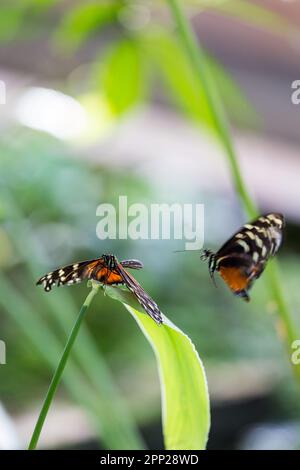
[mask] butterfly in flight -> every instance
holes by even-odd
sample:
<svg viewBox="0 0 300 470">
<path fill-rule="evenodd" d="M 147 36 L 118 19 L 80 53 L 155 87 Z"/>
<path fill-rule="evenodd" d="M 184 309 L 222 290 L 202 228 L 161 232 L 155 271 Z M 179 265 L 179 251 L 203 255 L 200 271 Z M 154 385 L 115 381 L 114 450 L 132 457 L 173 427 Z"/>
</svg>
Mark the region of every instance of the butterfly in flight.
<svg viewBox="0 0 300 470">
<path fill-rule="evenodd" d="M 36 285 L 43 285 L 45 291 L 48 292 L 52 289 L 53 285 L 70 285 L 91 279 L 99 282 L 104 285 L 117 285 L 121 284 L 126 285 L 128 289 L 132 292 L 140 304 L 149 316 L 158 324 L 163 323 L 161 311 L 158 306 L 144 290 L 141 286 L 135 279 L 125 268 L 135 269 L 139 269 L 143 268 L 143 264 L 137 260 L 126 260 L 119 262 L 115 256 L 110 254 L 103 254 L 100 258 L 87 261 L 80 262 L 60 268 L 43 276 L 37 281 Z"/>
<path fill-rule="evenodd" d="M 277 253 L 282 243 L 285 221 L 283 215 L 276 213 L 271 213 L 261 216 L 252 222 L 245 225 L 236 233 L 215 253 L 210 250 L 204 250 L 201 258 L 208 261 L 210 275 L 213 280 L 215 271 L 217 271 L 235 295 L 241 297 L 246 301 L 250 300 L 248 292 L 255 280 L 259 278 L 266 266 L 268 260 Z"/>
</svg>

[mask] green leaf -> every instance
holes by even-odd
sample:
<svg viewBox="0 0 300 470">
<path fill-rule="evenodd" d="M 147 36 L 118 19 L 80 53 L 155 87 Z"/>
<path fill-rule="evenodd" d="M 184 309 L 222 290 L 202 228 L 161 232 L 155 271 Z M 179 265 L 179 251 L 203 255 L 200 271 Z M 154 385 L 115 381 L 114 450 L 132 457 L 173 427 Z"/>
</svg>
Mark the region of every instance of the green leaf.
<svg viewBox="0 0 300 470">
<path fill-rule="evenodd" d="M 214 130 L 214 125 L 206 97 L 199 85 L 199 83 L 195 78 L 193 71 L 185 54 L 178 40 L 166 31 L 156 28 L 144 37 L 144 47 L 164 80 L 166 91 L 170 93 L 175 102 L 187 115 L 190 118 L 205 125 L 212 130 Z"/>
<path fill-rule="evenodd" d="M 247 189 L 242 175 L 232 139 L 229 130 L 226 116 L 219 96 L 218 89 L 210 68 L 207 63 L 206 56 L 184 13 L 180 0 L 168 0 L 169 7 L 175 22 L 183 46 L 189 59 L 195 75 L 199 79 L 199 84 L 205 91 L 214 119 L 216 125 L 218 140 L 222 145 L 228 161 L 236 191 L 242 201 L 245 211 L 249 217 L 256 217 L 258 213 L 255 203 L 253 202 Z M 270 284 L 271 295 L 275 303 L 278 315 L 282 324 L 280 330 L 285 332 L 279 336 L 284 342 L 289 355 L 291 346 L 294 340 L 299 337 L 297 327 L 286 300 L 284 294 L 278 274 L 277 269 L 276 260 L 273 260 L 272 266 L 269 269 L 268 280 Z M 293 369 L 296 378 L 300 385 L 300 366 Z"/>
<path fill-rule="evenodd" d="M 121 6 L 121 2 L 109 2 L 111 1 L 101 2 L 91 1 L 73 8 L 65 15 L 59 27 L 54 36 L 54 43 L 58 46 L 73 51 L 79 47 L 92 33 L 106 25 L 112 23 L 117 20 L 117 16 Z"/>
<path fill-rule="evenodd" d="M 208 65 L 220 91 L 220 96 L 229 115 L 233 120 L 241 124 L 254 127 L 257 127 L 260 120 L 258 115 L 246 97 L 238 84 L 227 70 L 222 65 L 222 64 L 206 53 L 206 60 Z"/>
<path fill-rule="evenodd" d="M 23 9 L 21 8 L 9 6 L 1 6 L 0 25 L 0 41 L 7 42 L 12 40 L 17 34 L 20 26 L 22 22 L 23 14 Z"/>
<path fill-rule="evenodd" d="M 144 81 L 143 64 L 141 54 L 138 46 L 134 41 L 126 40 L 122 40 L 110 49 L 102 61 L 100 67 L 100 78 L 103 92 L 113 113 L 119 115 L 123 113 L 138 102 L 143 97 L 144 91 Z"/>
<path fill-rule="evenodd" d="M 106 287 L 105 292 L 111 297 L 122 302 L 134 318 L 151 345 L 155 353 L 158 365 L 161 385 L 162 398 L 163 428 L 166 450 L 203 450 L 206 446 L 210 425 L 210 413 L 208 389 L 204 368 L 192 342 L 185 334 L 164 316 L 164 323 L 159 327 L 149 316 L 141 312 L 141 308 L 131 293 L 120 288 Z"/>
<path fill-rule="evenodd" d="M 214 125 L 211 113 L 204 90 L 199 85 L 199 81 L 195 79 L 194 74 L 188 59 L 177 39 L 172 35 L 166 31 L 156 28 L 146 36 L 146 44 L 153 60 L 161 73 L 164 80 L 175 101 L 190 118 L 205 125 L 210 129 L 214 129 Z M 207 54 L 206 55 L 208 64 L 218 84 L 222 99 L 231 116 L 238 122 L 254 125 L 256 118 L 256 114 L 248 102 L 243 93 L 235 81 L 222 65 Z"/>
</svg>

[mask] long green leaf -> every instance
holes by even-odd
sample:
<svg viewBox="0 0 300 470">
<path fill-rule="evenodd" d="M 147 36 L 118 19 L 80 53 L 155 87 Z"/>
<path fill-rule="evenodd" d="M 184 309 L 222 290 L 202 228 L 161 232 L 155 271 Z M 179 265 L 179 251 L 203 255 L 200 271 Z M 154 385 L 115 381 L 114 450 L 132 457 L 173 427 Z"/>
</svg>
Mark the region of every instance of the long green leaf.
<svg viewBox="0 0 300 470">
<path fill-rule="evenodd" d="M 210 104 L 211 113 L 217 130 L 218 140 L 221 144 L 227 157 L 236 191 L 240 198 L 244 208 L 249 218 L 257 216 L 257 209 L 247 189 L 240 169 L 238 160 L 228 126 L 227 117 L 223 107 L 219 95 L 215 80 L 207 63 L 202 47 L 199 43 L 184 14 L 180 0 L 167 0 L 171 12 L 178 29 L 178 33 L 194 71 L 195 77 L 198 78 L 199 84 L 205 91 L 207 99 Z M 267 279 L 269 281 L 271 297 L 275 302 L 277 312 L 281 322 L 282 338 L 289 356 L 291 352 L 291 343 L 300 336 L 281 287 L 281 283 L 278 276 L 276 261 L 275 259 L 266 273 Z M 300 365 L 293 365 L 293 371 L 300 385 Z"/>
<path fill-rule="evenodd" d="M 168 31 L 156 26 L 140 39 L 146 51 L 162 77 L 166 85 L 167 92 L 171 93 L 173 99 L 188 116 L 195 121 L 205 125 L 208 128 L 214 131 L 215 129 L 211 114 L 209 105 L 203 88 L 199 87 L 199 82 L 195 77 L 193 70 L 182 46 L 178 39 Z M 222 65 L 206 53 L 207 61 L 211 69 L 211 73 L 215 76 L 220 89 L 220 93 L 226 108 L 230 110 L 231 115 L 238 121 L 244 123 L 248 123 L 253 125 L 257 117 L 255 112 L 247 101 L 238 85 Z"/>
<path fill-rule="evenodd" d="M 141 312 L 141 308 L 134 298 L 132 294 L 119 288 L 107 287 L 105 292 L 111 297 L 122 302 L 134 318 L 152 347 L 156 356 L 159 370 L 162 398 L 163 430 L 166 450 L 203 450 L 206 446 L 210 425 L 210 415 L 209 398 L 206 378 L 203 365 L 195 348 L 189 337 L 185 334 L 164 316 L 164 322 L 159 328 L 149 316 Z"/>
<path fill-rule="evenodd" d="M 194 76 L 193 71 L 181 45 L 175 37 L 160 28 L 156 27 L 142 38 L 142 43 L 147 54 L 151 59 L 162 78 L 167 92 L 174 101 L 186 114 L 190 118 L 205 125 L 209 129 L 214 131 L 214 125 L 206 97 Z"/>
</svg>

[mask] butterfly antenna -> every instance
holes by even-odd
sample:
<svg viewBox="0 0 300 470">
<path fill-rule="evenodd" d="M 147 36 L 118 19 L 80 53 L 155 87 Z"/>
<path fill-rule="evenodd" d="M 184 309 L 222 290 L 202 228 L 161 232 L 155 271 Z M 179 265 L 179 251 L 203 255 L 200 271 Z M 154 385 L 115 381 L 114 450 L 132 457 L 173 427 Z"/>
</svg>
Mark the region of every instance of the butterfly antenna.
<svg viewBox="0 0 300 470">
<path fill-rule="evenodd" d="M 202 250 L 200 249 L 198 250 L 173 250 L 173 253 L 177 253 L 190 252 L 192 253 L 197 252 L 201 252 Z"/>
</svg>

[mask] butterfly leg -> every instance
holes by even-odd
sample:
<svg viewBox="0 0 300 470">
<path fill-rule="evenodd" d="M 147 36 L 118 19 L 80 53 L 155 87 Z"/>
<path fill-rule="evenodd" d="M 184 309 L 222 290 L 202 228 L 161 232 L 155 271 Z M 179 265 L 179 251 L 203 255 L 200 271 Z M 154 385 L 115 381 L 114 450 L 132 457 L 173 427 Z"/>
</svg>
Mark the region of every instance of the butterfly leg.
<svg viewBox="0 0 300 470">
<path fill-rule="evenodd" d="M 250 298 L 246 290 L 239 290 L 241 291 L 236 291 L 235 294 L 236 296 L 240 297 L 246 301 L 247 302 L 251 301 L 250 300 Z"/>
<path fill-rule="evenodd" d="M 102 282 L 102 287 L 104 295 L 106 295 L 107 282 L 109 274 L 107 273 L 105 277 Z"/>
</svg>

